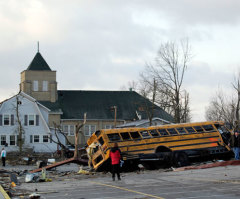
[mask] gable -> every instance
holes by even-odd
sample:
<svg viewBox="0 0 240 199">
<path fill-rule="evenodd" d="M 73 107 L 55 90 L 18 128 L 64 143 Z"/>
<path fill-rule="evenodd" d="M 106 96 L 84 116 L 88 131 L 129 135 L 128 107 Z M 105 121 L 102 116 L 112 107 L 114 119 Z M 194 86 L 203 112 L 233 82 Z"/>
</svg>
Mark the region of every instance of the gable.
<svg viewBox="0 0 240 199">
<path fill-rule="evenodd" d="M 3 115 L 13 115 L 14 119 L 14 123 L 16 124 L 17 120 L 17 106 L 18 108 L 18 112 L 21 123 L 24 124 L 26 115 L 34 115 L 35 121 L 39 120 L 39 125 L 37 126 L 43 126 L 38 128 L 44 128 L 46 132 L 50 132 L 49 128 L 47 124 L 48 120 L 48 109 L 41 105 L 41 107 L 34 99 L 29 96 L 29 98 L 21 93 L 20 93 L 8 99 L 3 102 L 0 110 L 0 114 Z M 38 119 L 35 118 L 39 117 L 38 118 Z"/>
</svg>

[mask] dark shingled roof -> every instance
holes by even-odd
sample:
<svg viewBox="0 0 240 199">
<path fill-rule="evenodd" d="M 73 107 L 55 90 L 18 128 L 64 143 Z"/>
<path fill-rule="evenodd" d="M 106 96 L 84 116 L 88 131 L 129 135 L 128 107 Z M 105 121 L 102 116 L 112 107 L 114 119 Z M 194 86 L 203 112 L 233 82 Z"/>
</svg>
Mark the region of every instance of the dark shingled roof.
<svg viewBox="0 0 240 199">
<path fill-rule="evenodd" d="M 32 61 L 28 67 L 27 70 L 35 70 L 40 71 L 44 70 L 51 71 L 50 67 L 49 66 L 42 56 L 38 51 L 37 53 Z"/>
<path fill-rule="evenodd" d="M 46 102 L 42 101 L 40 103 L 47 107 L 52 111 L 61 109 L 63 113 L 62 119 L 83 119 L 84 112 L 87 112 L 87 119 L 99 119 L 103 120 L 105 119 L 114 120 L 114 111 L 110 108 L 117 105 L 117 120 L 131 120 L 138 119 L 137 117 L 136 110 L 142 117 L 142 119 L 147 119 L 146 108 L 152 106 L 152 103 L 134 91 L 93 91 L 71 90 L 58 90 L 58 101 L 55 103 Z M 169 121 L 173 121 L 172 117 L 158 106 L 154 105 L 154 117 L 158 117 Z"/>
</svg>

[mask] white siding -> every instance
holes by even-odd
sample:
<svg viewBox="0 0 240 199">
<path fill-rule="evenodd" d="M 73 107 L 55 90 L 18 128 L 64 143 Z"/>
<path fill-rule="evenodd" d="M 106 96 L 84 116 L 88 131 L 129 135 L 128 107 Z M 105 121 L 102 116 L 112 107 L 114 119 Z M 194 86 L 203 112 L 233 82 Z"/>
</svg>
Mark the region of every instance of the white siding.
<svg viewBox="0 0 240 199">
<path fill-rule="evenodd" d="M 48 126 L 48 109 L 44 108 L 44 107 L 39 105 L 34 99 L 30 97 L 28 98 L 18 94 L 19 108 L 19 117 L 24 130 L 24 136 L 23 134 L 24 142 L 24 147 L 29 148 L 33 148 L 35 152 L 52 152 L 57 149 L 57 144 L 48 142 L 43 142 L 43 135 L 50 135 L 50 130 Z M 19 150 L 17 146 L 10 146 L 10 136 L 13 135 L 18 136 L 18 124 L 16 110 L 17 104 L 16 95 L 3 103 L 0 109 L 0 115 L 8 114 L 10 115 L 14 115 L 14 125 L 3 126 L 5 125 L 0 126 L 0 135 L 6 135 L 6 142 L 8 143 L 8 147 L 6 147 L 6 150 L 9 151 Z M 34 115 L 35 120 L 34 125 L 24 125 L 25 115 Z M 39 143 L 30 143 L 30 135 L 39 135 Z M 36 123 L 36 118 L 39 118 L 39 124 Z M 4 147 L 1 144 L 0 147 Z M 51 136 L 55 137 L 54 134 Z"/>
</svg>

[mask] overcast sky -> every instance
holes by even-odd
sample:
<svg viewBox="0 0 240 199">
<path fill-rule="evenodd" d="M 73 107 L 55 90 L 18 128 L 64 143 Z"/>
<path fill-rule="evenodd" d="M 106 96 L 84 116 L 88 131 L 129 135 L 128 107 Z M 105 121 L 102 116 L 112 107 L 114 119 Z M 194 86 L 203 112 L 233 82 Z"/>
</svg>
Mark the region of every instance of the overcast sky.
<svg viewBox="0 0 240 199">
<path fill-rule="evenodd" d="M 154 61 L 160 44 L 167 41 L 177 41 L 184 38 L 188 38 L 192 48 L 194 56 L 185 77 L 184 87 L 189 91 L 190 96 L 193 121 L 203 121 L 206 107 L 211 97 L 220 86 L 226 93 L 231 91 L 231 83 L 240 66 L 240 58 L 239 54 L 240 48 L 240 1 L 235 0 L 120 0 L 22 0 L 0 0 L 0 102 L 18 92 L 20 80 L 20 73 L 27 68 L 37 51 L 37 41 L 40 41 L 40 52 L 51 68 L 57 72 L 58 89 L 97 90 L 118 90 L 132 80 L 138 80 L 139 74 L 144 68 L 146 62 L 149 63 Z"/>
</svg>

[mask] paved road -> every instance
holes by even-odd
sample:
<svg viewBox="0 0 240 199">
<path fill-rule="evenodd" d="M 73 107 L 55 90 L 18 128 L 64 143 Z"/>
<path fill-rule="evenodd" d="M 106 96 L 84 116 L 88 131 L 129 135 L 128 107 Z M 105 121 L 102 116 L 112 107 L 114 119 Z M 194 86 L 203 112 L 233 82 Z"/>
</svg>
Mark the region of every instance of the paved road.
<svg viewBox="0 0 240 199">
<path fill-rule="evenodd" d="M 36 188 L 41 192 L 42 198 L 57 199 L 65 198 L 78 199 L 111 199 L 115 198 L 128 199 L 148 198 L 169 199 L 240 199 L 240 166 L 230 166 L 226 167 L 220 167 L 208 169 L 193 170 L 173 172 L 153 171 L 145 171 L 141 174 L 133 173 L 124 173 L 121 181 L 112 182 L 109 173 L 105 176 L 95 177 L 91 177 L 83 179 L 65 179 L 62 181 L 57 181 L 33 184 L 34 183 L 29 184 L 23 183 L 20 188 L 26 188 L 32 190 Z"/>
</svg>

